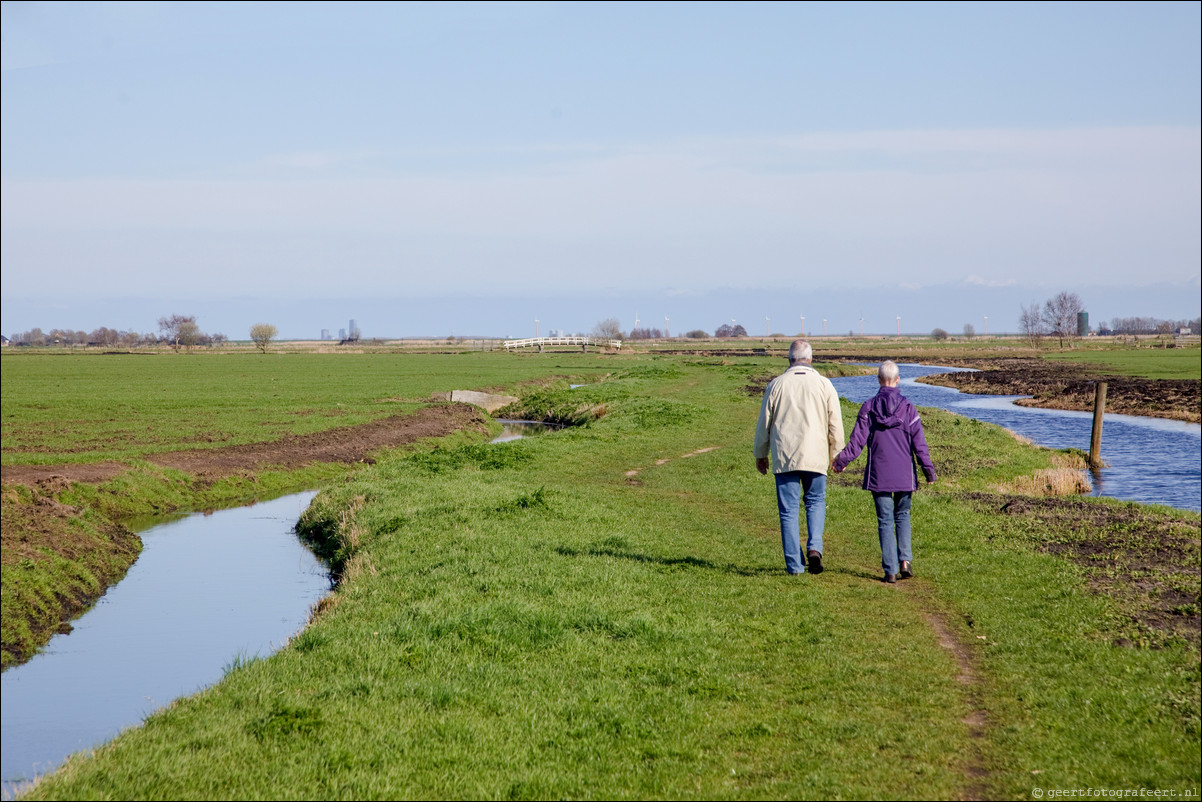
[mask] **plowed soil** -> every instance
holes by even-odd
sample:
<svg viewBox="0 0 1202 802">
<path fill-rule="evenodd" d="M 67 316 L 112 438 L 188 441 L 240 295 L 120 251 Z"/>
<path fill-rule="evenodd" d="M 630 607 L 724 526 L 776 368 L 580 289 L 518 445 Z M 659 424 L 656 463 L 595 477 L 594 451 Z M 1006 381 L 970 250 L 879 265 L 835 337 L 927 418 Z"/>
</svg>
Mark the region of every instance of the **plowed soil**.
<svg viewBox="0 0 1202 802">
<path fill-rule="evenodd" d="M 956 388 L 965 393 L 1033 396 L 1016 402 L 1022 406 L 1083 411 L 1093 411 L 1096 381 L 1103 380 L 1107 383 L 1106 411 L 1114 413 L 1167 418 L 1197 423 L 1202 421 L 1202 383 L 1198 380 L 1156 379 L 1111 375 L 1088 366 L 1031 359 L 1004 359 L 954 365 L 978 368 L 971 372 L 940 374 L 922 378 L 923 382 Z"/>
</svg>

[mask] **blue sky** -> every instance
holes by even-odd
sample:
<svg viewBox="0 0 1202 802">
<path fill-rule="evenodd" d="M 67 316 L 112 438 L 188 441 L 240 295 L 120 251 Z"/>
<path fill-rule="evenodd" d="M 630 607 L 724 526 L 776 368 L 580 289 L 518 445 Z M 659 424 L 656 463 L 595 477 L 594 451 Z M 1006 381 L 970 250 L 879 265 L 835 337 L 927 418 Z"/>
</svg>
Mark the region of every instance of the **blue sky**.
<svg viewBox="0 0 1202 802">
<path fill-rule="evenodd" d="M 830 331 L 905 331 L 1016 330 L 1020 305 L 1066 290 L 1080 293 L 1095 322 L 1117 316 L 1195 317 L 1199 313 L 1202 203 L 1202 16 L 1200 3 L 4 3 L 2 26 L 2 329 L 111 327 L 152 332 L 160 315 L 195 314 L 204 330 L 242 339 L 253 322 L 273 322 L 285 337 L 315 337 L 356 317 L 365 336 L 530 335 L 535 327 L 587 332 L 603 317 L 684 331 L 736 320 L 752 331 Z"/>
</svg>

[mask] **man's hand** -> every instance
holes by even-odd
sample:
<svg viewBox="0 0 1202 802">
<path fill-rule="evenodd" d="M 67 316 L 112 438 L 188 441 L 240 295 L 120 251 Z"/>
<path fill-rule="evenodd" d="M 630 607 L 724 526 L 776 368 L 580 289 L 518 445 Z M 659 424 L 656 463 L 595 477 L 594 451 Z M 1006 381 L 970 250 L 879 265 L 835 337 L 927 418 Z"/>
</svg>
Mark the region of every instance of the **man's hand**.
<svg viewBox="0 0 1202 802">
<path fill-rule="evenodd" d="M 758 458 L 755 460 L 756 468 L 761 475 L 766 475 L 769 468 L 769 458 Z"/>
</svg>

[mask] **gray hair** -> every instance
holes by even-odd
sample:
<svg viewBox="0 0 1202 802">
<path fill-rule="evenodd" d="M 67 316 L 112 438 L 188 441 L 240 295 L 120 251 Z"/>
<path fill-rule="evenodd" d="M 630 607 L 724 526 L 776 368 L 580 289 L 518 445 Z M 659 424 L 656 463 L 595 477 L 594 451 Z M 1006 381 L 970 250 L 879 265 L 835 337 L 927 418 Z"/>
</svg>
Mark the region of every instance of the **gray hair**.
<svg viewBox="0 0 1202 802">
<path fill-rule="evenodd" d="M 789 351 L 789 359 L 791 364 L 802 362 L 808 363 L 812 361 L 812 347 L 806 340 L 798 339 L 791 344 Z"/>
<path fill-rule="evenodd" d="M 886 360 L 879 365 L 878 372 L 878 380 L 882 383 L 890 382 L 899 378 L 899 369 L 896 363 L 890 360 Z"/>
</svg>

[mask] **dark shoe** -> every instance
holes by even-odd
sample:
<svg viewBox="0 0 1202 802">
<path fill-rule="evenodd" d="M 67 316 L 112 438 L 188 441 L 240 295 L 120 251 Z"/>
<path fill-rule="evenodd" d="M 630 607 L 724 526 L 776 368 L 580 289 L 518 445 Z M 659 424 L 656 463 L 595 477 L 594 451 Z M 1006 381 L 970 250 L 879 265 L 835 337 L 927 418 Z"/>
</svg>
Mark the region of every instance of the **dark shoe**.
<svg viewBox="0 0 1202 802">
<path fill-rule="evenodd" d="M 813 550 L 807 552 L 808 570 L 814 574 L 818 574 L 823 571 L 822 556 L 820 552 Z"/>
<path fill-rule="evenodd" d="M 913 575 L 911 567 L 911 562 L 907 560 L 903 560 L 901 563 L 899 576 L 903 579 L 911 578 Z"/>
<path fill-rule="evenodd" d="M 895 574 L 886 573 L 884 576 L 884 582 L 886 583 L 893 584 L 897 582 L 897 578 Z"/>
</svg>

